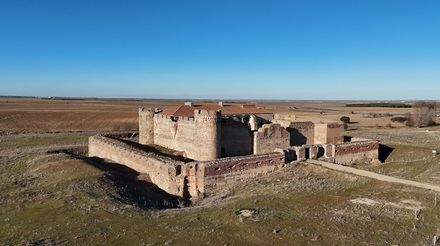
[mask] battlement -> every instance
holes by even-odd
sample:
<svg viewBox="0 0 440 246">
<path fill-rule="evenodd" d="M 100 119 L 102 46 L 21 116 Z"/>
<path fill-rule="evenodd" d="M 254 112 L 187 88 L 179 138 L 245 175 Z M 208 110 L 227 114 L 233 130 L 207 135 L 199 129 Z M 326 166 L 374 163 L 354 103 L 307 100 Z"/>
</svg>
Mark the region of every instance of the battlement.
<svg viewBox="0 0 440 246">
<path fill-rule="evenodd" d="M 170 121 L 179 122 L 185 121 L 194 122 L 194 117 L 186 117 L 188 116 L 181 117 L 177 117 L 169 115 L 159 114 L 154 115 L 155 119 L 164 120 Z"/>
<path fill-rule="evenodd" d="M 194 117 L 207 116 L 213 117 L 217 117 L 220 118 L 221 116 L 221 110 L 216 111 L 214 110 L 200 110 L 196 109 L 195 111 L 194 109 Z"/>
</svg>

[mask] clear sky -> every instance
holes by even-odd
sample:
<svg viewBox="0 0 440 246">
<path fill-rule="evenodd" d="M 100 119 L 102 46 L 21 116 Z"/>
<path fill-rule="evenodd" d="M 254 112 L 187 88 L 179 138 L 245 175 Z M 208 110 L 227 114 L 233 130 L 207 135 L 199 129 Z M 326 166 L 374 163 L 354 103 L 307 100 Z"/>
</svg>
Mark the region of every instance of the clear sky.
<svg viewBox="0 0 440 246">
<path fill-rule="evenodd" d="M 307 99 L 440 99 L 440 1 L 370 0 L 305 0 L 301 1 L 255 0 L 204 0 L 196 1 L 174 0 L 119 0 L 0 0 L 0 95 L 96 97 L 178 98 Z"/>
</svg>

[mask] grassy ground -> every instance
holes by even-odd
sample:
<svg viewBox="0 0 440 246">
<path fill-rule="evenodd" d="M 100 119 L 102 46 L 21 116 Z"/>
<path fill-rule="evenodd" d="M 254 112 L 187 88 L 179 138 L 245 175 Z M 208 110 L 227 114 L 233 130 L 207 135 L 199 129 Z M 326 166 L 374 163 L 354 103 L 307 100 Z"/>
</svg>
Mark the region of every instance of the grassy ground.
<svg viewBox="0 0 440 246">
<path fill-rule="evenodd" d="M 27 135 L 16 135 L 0 136 L 0 151 L 4 151 L 23 150 L 30 148 L 42 148 L 51 146 L 70 145 L 76 145 L 80 144 L 85 145 L 87 144 L 87 140 L 89 135 L 83 134 L 31 134 Z"/>
<path fill-rule="evenodd" d="M 353 134 L 365 137 L 378 139 L 385 145 L 391 147 L 391 152 L 382 165 L 375 166 L 367 165 L 360 165 L 357 167 L 380 173 L 433 184 L 440 185 L 440 155 L 433 155 L 432 150 L 440 151 L 440 135 L 438 131 L 427 130 L 409 130 L 411 129 L 403 130 L 396 129 L 392 130 L 377 130 L 369 132 L 359 132 Z"/>
<path fill-rule="evenodd" d="M 86 144 L 87 135 L 49 135 L 32 136 L 0 136 L 0 244 L 55 244 L 59 243 L 87 245 L 91 244 L 130 245 L 303 245 L 361 245 L 426 245 L 439 230 L 440 217 L 440 206 L 434 207 L 433 193 L 422 190 L 355 177 L 316 167 L 303 165 L 290 166 L 270 175 L 238 185 L 231 190 L 222 199 L 213 201 L 207 200 L 196 206 L 179 209 L 180 203 L 173 198 L 159 193 L 155 188 L 143 182 L 136 172 L 118 169 L 116 165 L 109 163 L 102 165 L 85 158 L 79 159 L 58 152 L 53 149 Z M 398 150 L 390 156 L 390 165 L 396 165 L 391 161 L 400 159 Z M 374 204 L 352 202 L 360 198 L 369 198 Z M 412 153 L 416 156 L 425 152 L 423 148 Z"/>
</svg>

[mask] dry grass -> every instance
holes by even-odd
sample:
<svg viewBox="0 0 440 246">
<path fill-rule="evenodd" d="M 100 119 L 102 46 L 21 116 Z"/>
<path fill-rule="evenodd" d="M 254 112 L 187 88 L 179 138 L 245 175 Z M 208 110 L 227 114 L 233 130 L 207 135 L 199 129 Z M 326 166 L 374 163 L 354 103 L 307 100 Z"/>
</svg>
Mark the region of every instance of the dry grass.
<svg viewBox="0 0 440 246">
<path fill-rule="evenodd" d="M 176 102 L 159 101 L 117 101 L 67 100 L 47 100 L 25 99 L 0 99 L 0 132 L 9 133 L 38 132 L 55 132 L 78 131 L 114 131 L 137 130 L 138 126 L 138 115 L 137 111 L 138 107 L 163 107 L 176 104 Z"/>
<path fill-rule="evenodd" d="M 124 131 L 137 129 L 137 107 L 152 107 L 163 108 L 168 106 L 182 104 L 182 101 L 152 100 L 127 101 L 121 100 L 60 100 L 26 99 L 13 99 L 1 98 L 0 103 L 0 133 L 47 132 L 88 131 Z M 351 129 L 370 127 L 404 127 L 403 124 L 390 122 L 391 116 L 387 117 L 373 118 L 363 115 L 367 113 L 386 113 L 403 114 L 408 113 L 411 109 L 399 108 L 383 108 L 345 107 L 346 102 L 326 102 L 304 101 L 276 102 L 264 101 L 257 104 L 277 112 L 289 112 L 297 115 L 298 120 L 311 120 L 315 122 L 325 122 L 334 121 L 339 122 L 340 116 L 349 116 L 354 123 L 350 125 Z"/>
<path fill-rule="evenodd" d="M 318 244 L 348 245 L 373 244 L 426 245 L 438 229 L 440 208 L 433 206 L 433 194 L 425 191 L 376 181 L 343 174 L 317 167 L 304 165 L 289 166 L 269 175 L 241 184 L 226 192 L 227 195 L 199 206 L 180 209 L 160 210 L 168 205 L 179 207 L 169 198 L 159 195 L 155 189 L 143 181 L 136 172 L 119 170 L 117 166 L 106 167 L 84 159 L 79 159 L 53 150 L 58 144 L 60 149 L 73 144 L 86 144 L 86 135 L 83 139 L 80 134 L 40 134 L 38 138 L 28 141 L 26 136 L 16 137 L 14 144 L 3 147 L 0 165 L 0 241 L 6 244 L 58 243 L 65 244 L 93 244 L 97 242 L 117 244 L 197 245 L 202 244 L 265 245 Z M 415 219 L 414 211 L 405 206 L 407 200 L 423 208 L 421 213 Z M 359 204 L 352 201 L 359 198 L 374 200 L 375 204 Z M 26 155 L 17 154 L 13 149 L 26 149 Z M 245 209 L 253 212 L 245 217 L 239 213 Z M 42 146 L 48 146 L 49 152 L 42 150 Z M 384 204 L 396 204 L 396 206 L 384 206 Z M 11 136 L 2 136 L 7 139 L 11 141 Z M 0 141 L 4 145 L 10 141 Z"/>
<path fill-rule="evenodd" d="M 74 101 L 1 99 L 0 104 L 0 131 L 6 133 L 33 132 L 32 134 L 0 135 L 0 244 L 58 244 L 191 245 L 209 244 L 214 245 L 324 245 L 427 245 L 440 228 L 440 206 L 434 207 L 432 192 L 361 178 L 307 165 L 289 166 L 271 174 L 238 185 L 231 190 L 219 191 L 223 195 L 203 201 L 198 206 L 181 209 L 163 209 L 182 206 L 179 201 L 162 193 L 135 172 L 117 164 L 77 156 L 86 147 L 88 134 L 83 133 L 35 134 L 35 132 L 56 131 L 95 131 L 132 130 L 137 128 L 137 107 L 142 106 L 163 106 L 181 103 L 172 101 Z M 396 148 L 385 164 L 376 168 L 380 171 L 425 180 L 433 178 L 431 170 L 436 170 L 437 158 L 425 160 L 427 150 L 439 145 L 436 133 L 410 132 L 407 128 L 387 130 L 367 130 L 379 124 L 386 124 L 387 118 L 372 119 L 349 115 L 355 123 L 350 127 L 364 129 L 350 133 L 382 139 Z M 336 120 L 352 111 L 366 112 L 370 111 L 403 112 L 408 109 L 346 108 L 342 102 L 323 103 L 311 102 L 263 102 L 266 106 L 282 112 L 293 106 L 300 119 Z M 407 207 L 408 200 L 423 208 L 416 218 L 413 210 Z M 420 159 L 420 163 L 407 161 L 409 159 Z M 368 203 L 356 203 L 352 201 L 375 201 Z M 75 152 L 66 155 L 66 149 Z M 243 210 L 249 211 L 244 217 Z"/>
</svg>

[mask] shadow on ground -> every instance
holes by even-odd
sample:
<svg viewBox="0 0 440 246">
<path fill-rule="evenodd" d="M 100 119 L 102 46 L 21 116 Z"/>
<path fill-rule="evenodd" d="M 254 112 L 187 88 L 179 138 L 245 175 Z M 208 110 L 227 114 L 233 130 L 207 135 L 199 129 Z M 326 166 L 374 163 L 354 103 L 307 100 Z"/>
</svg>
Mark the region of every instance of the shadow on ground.
<svg viewBox="0 0 440 246">
<path fill-rule="evenodd" d="M 393 152 L 394 148 L 381 144 L 379 146 L 379 159 L 382 163 L 386 161 L 386 160 L 390 155 Z"/>
<path fill-rule="evenodd" d="M 101 179 L 105 182 L 110 182 L 116 189 L 118 193 L 118 196 L 111 194 L 112 198 L 128 205 L 134 205 L 142 209 L 163 209 L 178 208 L 190 205 L 190 201 L 168 193 L 149 181 L 150 178 L 124 165 L 112 162 L 96 157 L 86 157 L 84 154 L 74 150 L 60 150 L 59 153 L 67 154 L 73 158 L 82 160 L 84 162 L 96 168 L 105 172 Z"/>
</svg>

